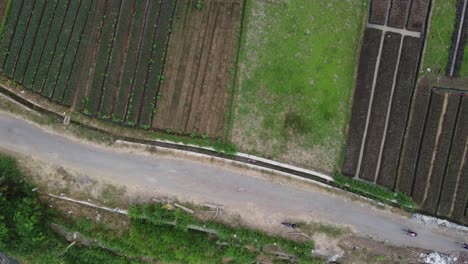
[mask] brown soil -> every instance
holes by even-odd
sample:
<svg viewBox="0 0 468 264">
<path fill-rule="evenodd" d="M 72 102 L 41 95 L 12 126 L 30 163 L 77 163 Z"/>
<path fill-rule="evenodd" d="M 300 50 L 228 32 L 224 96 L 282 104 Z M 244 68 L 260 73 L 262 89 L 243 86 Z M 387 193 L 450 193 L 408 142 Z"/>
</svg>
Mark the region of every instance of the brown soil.
<svg viewBox="0 0 468 264">
<path fill-rule="evenodd" d="M 103 26 L 103 19 L 98 15 L 102 15 L 98 10 L 106 9 L 106 13 L 108 12 L 107 1 L 99 1 L 100 5 L 96 5 L 96 10 L 94 14 L 93 21 L 94 26 L 93 26 L 88 35 L 89 42 L 86 43 L 87 51 L 86 50 L 87 57 L 85 57 L 83 65 L 80 69 L 79 79 L 77 79 L 77 83 L 74 87 L 74 91 L 73 102 L 71 108 L 73 112 L 78 103 L 80 109 L 82 100 L 88 95 L 94 73 L 94 62 L 96 58 Z M 105 7 L 101 6 L 105 3 Z M 95 38 L 92 37 L 96 34 Z M 92 43 L 93 40 L 96 43 Z M 88 63 L 89 67 L 86 67 Z M 83 88 L 79 88 L 83 86 Z"/>
<path fill-rule="evenodd" d="M 158 104 L 158 109 L 153 122 L 153 126 L 160 129 L 170 129 L 183 132 L 195 132 L 199 134 L 205 134 L 217 138 L 222 136 L 225 122 L 225 116 L 230 89 L 229 85 L 232 77 L 231 72 L 235 58 L 238 43 L 237 32 L 240 26 L 241 13 L 243 1 L 238 0 L 232 1 L 217 0 L 213 1 L 206 1 L 201 9 L 197 8 L 196 1 L 192 0 L 182 0 L 178 4 L 175 16 L 174 31 L 169 46 L 168 55 L 164 74 L 165 78 L 161 91 L 161 98 Z"/>
</svg>

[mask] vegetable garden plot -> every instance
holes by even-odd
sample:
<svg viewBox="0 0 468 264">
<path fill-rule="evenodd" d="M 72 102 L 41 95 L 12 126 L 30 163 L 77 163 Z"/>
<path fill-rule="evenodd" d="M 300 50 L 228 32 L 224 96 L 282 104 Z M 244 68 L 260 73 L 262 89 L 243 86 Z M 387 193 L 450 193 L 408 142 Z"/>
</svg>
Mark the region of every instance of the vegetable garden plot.
<svg viewBox="0 0 468 264">
<path fill-rule="evenodd" d="M 374 75 L 374 71 L 377 60 L 382 33 L 379 29 L 365 29 L 363 44 L 361 50 L 354 97 L 351 120 L 348 135 L 347 146 L 344 164 L 342 170 L 345 175 L 351 176 L 355 176 L 358 164 L 359 156 L 366 120 L 368 108 Z"/>
<path fill-rule="evenodd" d="M 411 3 L 410 15 L 409 16 L 407 26 L 408 29 L 421 32 L 424 30 L 426 21 L 426 17 L 428 14 L 430 2 L 432 0 L 412 0 Z"/>
<path fill-rule="evenodd" d="M 161 129 L 169 129 L 186 133 L 194 132 L 198 134 L 206 134 L 215 138 L 223 136 L 231 76 L 231 70 L 234 64 L 238 40 L 236 33 L 240 26 L 241 13 L 243 1 L 207 1 L 201 9 L 197 8 L 197 2 L 193 0 L 183 0 L 178 2 L 178 6 L 175 14 L 174 31 L 170 41 L 167 59 L 164 70 L 164 79 L 160 91 L 160 98 L 157 104 L 156 112 L 153 116 L 153 127 Z"/>
<path fill-rule="evenodd" d="M 389 120 L 387 134 L 382 156 L 382 161 L 378 178 L 377 183 L 393 190 L 395 182 L 399 157 L 401 149 L 412 94 L 417 72 L 418 56 L 414 56 L 420 49 L 421 41 L 417 38 L 407 36 L 404 39 L 397 78 L 395 84 L 395 88 Z"/>
<path fill-rule="evenodd" d="M 371 3 L 370 13 L 369 18 L 369 22 L 373 24 L 375 24 L 384 25 L 387 19 L 387 16 L 390 3 L 391 5 L 391 0 L 373 0 Z"/>
<path fill-rule="evenodd" d="M 463 104 L 463 99 L 460 97 L 460 103 L 457 114 L 457 119 L 454 132 L 449 159 L 448 159 L 446 172 L 439 200 L 438 210 L 437 213 L 441 215 L 448 216 L 452 215 L 452 204 L 454 203 L 460 183 L 460 178 L 462 175 L 464 165 L 468 156 L 467 153 L 468 124 L 467 120 L 468 116 L 468 108 L 467 103 Z"/>
<path fill-rule="evenodd" d="M 401 45 L 401 35 L 396 33 L 385 33 L 381 57 L 374 92 L 372 107 L 364 150 L 362 168 L 359 177 L 374 182 L 376 173 L 378 160 L 379 159 L 380 145 L 383 139 L 388 106 L 392 91 L 393 81 L 394 75 L 397 68 L 400 47 Z"/>
<path fill-rule="evenodd" d="M 393 0 L 391 4 L 390 13 L 390 15 L 388 21 L 388 25 L 392 27 L 399 28 L 404 28 L 406 21 L 409 8 L 411 1 L 405 0 Z"/>
</svg>

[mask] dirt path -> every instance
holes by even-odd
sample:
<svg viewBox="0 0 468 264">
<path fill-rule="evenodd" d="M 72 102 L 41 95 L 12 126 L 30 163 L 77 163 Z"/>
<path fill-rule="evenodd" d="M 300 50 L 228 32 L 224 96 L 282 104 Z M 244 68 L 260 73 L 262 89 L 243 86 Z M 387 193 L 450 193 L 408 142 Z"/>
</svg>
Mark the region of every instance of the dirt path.
<svg viewBox="0 0 468 264">
<path fill-rule="evenodd" d="M 462 240 L 464 234 L 430 225 L 423 225 L 418 221 L 384 209 L 378 209 L 358 201 L 334 194 L 318 187 L 300 187 L 271 181 L 261 175 L 225 164 L 214 165 L 208 161 L 202 162 L 171 157 L 166 155 L 133 153 L 119 149 L 82 143 L 60 135 L 49 133 L 34 125 L 0 111 L 0 148 L 4 151 L 13 151 L 47 163 L 79 171 L 95 179 L 106 180 L 114 184 L 119 184 L 146 194 L 176 197 L 182 201 L 200 204 L 207 202 L 223 204 L 226 212 L 234 215 L 238 214 L 244 222 L 264 230 L 272 230 L 281 228 L 280 222 L 286 220 L 312 222 L 320 221 L 329 224 L 349 226 L 360 235 L 399 246 L 407 246 L 447 252 L 458 250 L 458 246 L 453 242 Z M 412 228 L 420 234 L 417 238 L 410 238 L 402 233 L 401 228 Z"/>
</svg>

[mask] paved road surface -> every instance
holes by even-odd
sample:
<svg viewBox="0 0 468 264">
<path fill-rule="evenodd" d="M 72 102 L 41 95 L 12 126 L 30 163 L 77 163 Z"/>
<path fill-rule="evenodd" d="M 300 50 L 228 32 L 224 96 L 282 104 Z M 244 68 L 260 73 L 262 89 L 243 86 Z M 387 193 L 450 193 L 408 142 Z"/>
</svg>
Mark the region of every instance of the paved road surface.
<svg viewBox="0 0 468 264">
<path fill-rule="evenodd" d="M 242 213 L 243 220 L 252 221 L 265 221 L 263 223 L 271 226 L 288 217 L 294 219 L 315 220 L 319 219 L 332 224 L 343 224 L 351 226 L 360 234 L 400 246 L 412 246 L 445 252 L 459 249 L 454 243 L 456 235 L 449 232 L 443 232 L 432 226 L 421 226 L 411 219 L 331 194 L 317 188 L 304 189 L 282 184 L 273 183 L 258 177 L 252 177 L 242 170 L 237 171 L 194 161 L 155 155 L 153 156 L 126 153 L 112 148 L 98 147 L 46 132 L 34 125 L 0 111 L 0 148 L 18 152 L 54 164 L 75 169 L 94 177 L 105 175 L 115 182 L 142 189 L 164 194 L 171 194 L 189 201 L 217 202 L 225 205 L 227 211 Z M 401 228 L 410 227 L 419 233 L 418 238 L 411 238 L 403 234 Z"/>
</svg>

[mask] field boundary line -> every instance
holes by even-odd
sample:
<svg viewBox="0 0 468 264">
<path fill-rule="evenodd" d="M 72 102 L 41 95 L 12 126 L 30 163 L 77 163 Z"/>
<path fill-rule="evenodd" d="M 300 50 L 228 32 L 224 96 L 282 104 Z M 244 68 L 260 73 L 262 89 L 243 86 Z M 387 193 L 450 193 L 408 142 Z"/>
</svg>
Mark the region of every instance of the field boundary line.
<svg viewBox="0 0 468 264">
<path fill-rule="evenodd" d="M 457 58 L 458 54 L 459 44 L 460 46 L 461 35 L 464 23 L 464 19 L 466 14 L 466 8 L 468 0 L 464 0 L 464 3 L 462 9 L 462 14 L 460 20 L 457 37 L 456 44 L 454 48 L 454 52 L 453 57 L 451 63 L 450 73 L 449 76 L 452 77 L 454 76 L 454 71 Z"/>
<path fill-rule="evenodd" d="M 391 32 L 400 34 L 403 36 L 409 36 L 419 38 L 421 37 L 421 33 L 420 32 L 412 31 L 405 29 L 401 29 L 388 26 L 379 25 L 375 24 L 367 23 L 366 27 L 368 28 L 372 28 L 387 32 Z"/>
</svg>

